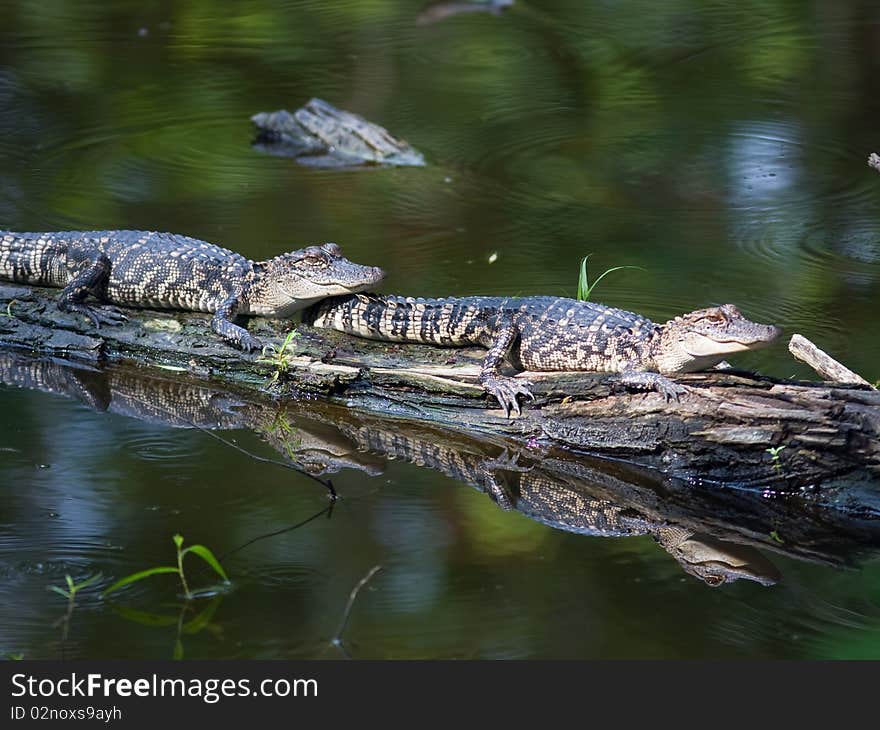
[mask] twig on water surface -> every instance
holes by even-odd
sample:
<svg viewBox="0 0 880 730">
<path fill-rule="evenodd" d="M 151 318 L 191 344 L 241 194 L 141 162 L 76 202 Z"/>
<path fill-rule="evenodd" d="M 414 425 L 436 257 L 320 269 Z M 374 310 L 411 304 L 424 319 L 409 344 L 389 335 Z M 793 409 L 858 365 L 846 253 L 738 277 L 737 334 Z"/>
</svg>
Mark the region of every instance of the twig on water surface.
<svg viewBox="0 0 880 730">
<path fill-rule="evenodd" d="M 348 656 L 342 641 L 342 635 L 347 625 L 353 605 L 357 597 L 360 590 L 371 580 L 374 575 L 382 569 L 382 565 L 378 564 L 373 566 L 359 582 L 354 587 L 350 593 L 341 621 L 335 635 L 330 643 L 341 651 L 344 655 Z"/>
</svg>

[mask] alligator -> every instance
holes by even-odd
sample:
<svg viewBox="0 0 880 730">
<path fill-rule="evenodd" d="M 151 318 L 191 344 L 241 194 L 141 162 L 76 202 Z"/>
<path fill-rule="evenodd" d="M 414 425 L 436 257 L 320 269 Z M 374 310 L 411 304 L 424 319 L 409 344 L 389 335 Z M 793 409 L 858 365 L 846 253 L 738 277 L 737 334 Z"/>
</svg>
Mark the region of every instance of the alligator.
<svg viewBox="0 0 880 730">
<path fill-rule="evenodd" d="M 512 298 L 480 297 L 427 299 L 367 293 L 325 299 L 304 312 L 303 321 L 316 327 L 329 328 L 370 339 L 449 346 L 476 345 L 488 348 L 479 377 L 482 387 L 496 398 L 507 416 L 522 414 L 518 396 L 534 400 L 529 382 L 501 375 L 500 366 L 506 358 L 517 370 L 544 371 L 586 371 L 618 373 L 621 384 L 638 389 L 654 389 L 668 400 L 677 399 L 688 389 L 665 376 L 711 369 L 732 353 L 761 348 L 773 342 L 781 333 L 777 327 L 749 321 L 731 304 L 696 310 L 658 325 L 638 314 L 596 303 L 544 296 Z"/>
<path fill-rule="evenodd" d="M 305 247 L 258 263 L 217 245 L 178 234 L 141 231 L 116 230 L 108 231 L 21 233 L 0 231 L 0 278 L 18 283 L 64 288 L 57 301 L 60 310 L 84 314 L 97 326 L 121 324 L 127 317 L 115 306 L 179 309 L 212 313 L 211 329 L 228 343 L 247 352 L 261 349 L 262 342 L 232 321 L 237 315 L 257 315 L 284 318 L 324 297 L 360 291 L 372 287 L 385 276 L 380 268 L 358 265 L 343 257 L 340 248 L 334 243 Z M 90 294 L 106 305 L 95 306 L 85 301 Z"/>
<path fill-rule="evenodd" d="M 424 166 L 424 157 L 404 141 L 395 138 L 385 128 L 372 123 L 357 115 L 337 108 L 319 98 L 312 98 L 306 105 L 292 113 L 285 110 L 257 113 L 250 118 L 258 130 L 254 144 L 256 148 L 271 154 L 293 158 L 305 165 L 321 167 L 349 167 L 362 165 Z"/>
</svg>

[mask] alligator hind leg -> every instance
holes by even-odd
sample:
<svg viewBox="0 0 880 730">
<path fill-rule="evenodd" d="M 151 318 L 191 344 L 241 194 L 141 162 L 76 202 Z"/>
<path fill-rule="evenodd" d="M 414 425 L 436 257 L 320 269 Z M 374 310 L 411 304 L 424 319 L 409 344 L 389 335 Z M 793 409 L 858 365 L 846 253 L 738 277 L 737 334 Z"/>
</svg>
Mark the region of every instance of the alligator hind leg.
<svg viewBox="0 0 880 730">
<path fill-rule="evenodd" d="M 259 351 L 263 348 L 261 341 L 249 333 L 246 329 L 235 324 L 231 321 L 237 314 L 240 304 L 240 293 L 234 291 L 220 306 L 216 311 L 211 321 L 211 329 L 228 343 L 248 353 L 255 350 Z"/>
<path fill-rule="evenodd" d="M 498 400 L 507 417 L 513 412 L 517 416 L 521 415 L 521 408 L 517 399 L 519 395 L 534 401 L 534 396 L 529 389 L 532 384 L 526 381 L 520 381 L 500 374 L 499 367 L 519 335 L 518 331 L 512 322 L 508 322 L 497 331 L 493 340 L 483 361 L 479 380 L 486 391 Z"/>
<path fill-rule="evenodd" d="M 105 299 L 111 267 L 110 259 L 98 249 L 84 250 L 71 249 L 68 253 L 68 265 L 79 269 L 72 277 L 62 291 L 57 302 L 58 308 L 63 311 L 82 314 L 91 319 L 97 330 L 102 325 L 118 325 L 128 319 L 118 308 L 109 305 L 93 306 L 85 304 L 84 300 L 91 294 L 100 300 Z"/>
</svg>

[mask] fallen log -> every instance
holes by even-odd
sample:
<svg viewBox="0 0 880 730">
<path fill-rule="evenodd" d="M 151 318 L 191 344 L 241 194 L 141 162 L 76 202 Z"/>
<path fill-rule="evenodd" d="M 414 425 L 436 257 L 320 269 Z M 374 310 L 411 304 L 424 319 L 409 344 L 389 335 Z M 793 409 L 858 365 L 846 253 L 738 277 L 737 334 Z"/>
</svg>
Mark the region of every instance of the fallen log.
<svg viewBox="0 0 880 730">
<path fill-rule="evenodd" d="M 729 486 L 795 492 L 842 479 L 875 480 L 880 469 L 880 392 L 859 386 L 783 380 L 731 370 L 692 374 L 678 379 L 691 389 L 678 403 L 667 403 L 659 393 L 629 393 L 613 375 L 582 373 L 528 373 L 536 398 L 519 418 L 508 419 L 476 381 L 483 350 L 472 348 L 448 349 L 367 341 L 300 325 L 301 336 L 293 341 L 294 355 L 275 359 L 241 353 L 221 342 L 209 329 L 207 314 L 129 309 L 129 323 L 97 331 L 84 317 L 59 312 L 54 303 L 57 291 L 2 285 L 0 293 L 0 334 L 0 345 L 94 362 L 125 362 L 180 371 L 254 391 L 262 390 L 277 371 L 277 394 L 319 396 L 361 412 L 391 415 L 403 422 L 428 423 L 471 434 L 490 434 L 530 448 L 607 456 L 681 478 L 694 485 Z M 279 349 L 291 323 L 254 318 L 250 331 Z"/>
</svg>

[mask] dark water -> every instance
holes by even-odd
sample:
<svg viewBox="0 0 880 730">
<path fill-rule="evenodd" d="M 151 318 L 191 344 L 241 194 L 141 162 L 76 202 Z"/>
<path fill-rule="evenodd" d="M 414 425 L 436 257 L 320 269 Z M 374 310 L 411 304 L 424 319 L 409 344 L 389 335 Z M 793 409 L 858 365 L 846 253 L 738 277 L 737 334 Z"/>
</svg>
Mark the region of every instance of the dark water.
<svg viewBox="0 0 880 730">
<path fill-rule="evenodd" d="M 257 258 L 315 241 L 338 240 L 349 257 L 387 269 L 386 290 L 420 295 L 575 293 L 579 259 L 592 251 L 594 266 L 639 265 L 603 280 L 596 298 L 661 320 L 710 303 L 735 302 L 749 315 L 811 338 L 872 381 L 880 377 L 877 305 L 880 288 L 880 176 L 864 162 L 879 147 L 880 10 L 873 3 L 519 2 L 500 17 L 478 11 L 417 23 L 426 3 L 349 1 L 233 5 L 207 1 L 149 7 L 133 2 L 4 3 L 0 9 L 0 220 L 5 228 L 23 230 L 138 228 L 176 231 L 213 241 Z M 81 398 L 4 386 L 0 399 L 0 651 L 32 657 L 171 657 L 179 635 L 185 657 L 336 657 L 333 639 L 351 590 L 374 564 L 383 567 L 359 594 L 344 632 L 345 650 L 357 657 L 880 657 L 880 564 L 862 546 L 872 535 L 843 535 L 809 556 L 767 537 L 793 531 L 795 521 L 748 533 L 783 576 L 773 587 L 743 579 L 713 590 L 686 572 L 650 535 L 610 538 L 564 532 L 498 506 L 483 493 L 434 469 L 380 457 L 333 475 L 339 503 L 301 527 L 242 546 L 320 513 L 329 503 L 321 485 L 303 474 L 251 458 L 207 432 L 95 409 Z M 299 105 L 315 95 L 385 125 L 427 155 L 429 167 L 348 171 L 309 169 L 250 149 L 252 113 Z M 232 588 L 198 601 L 182 616 L 173 577 L 161 576 L 130 587 L 111 605 L 89 589 L 79 596 L 63 643 L 65 601 L 46 587 L 102 572 L 101 587 L 134 570 L 174 562 L 173 533 L 213 548 L 234 580 Z M 779 346 L 736 361 L 777 376 L 811 375 Z M 221 435 L 258 455 L 280 457 L 254 429 L 238 428 Z M 189 557 L 193 584 L 211 585 L 211 574 Z"/>
</svg>

